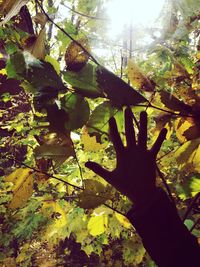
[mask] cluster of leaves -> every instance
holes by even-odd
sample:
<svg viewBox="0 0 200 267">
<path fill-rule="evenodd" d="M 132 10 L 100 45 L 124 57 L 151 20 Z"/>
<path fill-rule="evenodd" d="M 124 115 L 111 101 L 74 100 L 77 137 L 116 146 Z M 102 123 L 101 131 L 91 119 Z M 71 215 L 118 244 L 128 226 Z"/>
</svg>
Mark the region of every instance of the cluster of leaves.
<svg viewBox="0 0 200 267">
<path fill-rule="evenodd" d="M 129 58 L 126 66 L 125 81 L 100 64 L 93 56 L 90 41 L 99 27 L 100 19 L 99 14 L 103 13 L 103 1 L 99 0 L 60 1 L 59 4 L 68 9 L 71 17 L 55 23 L 58 10 L 51 1 L 40 2 L 22 1 L 0 1 L 1 22 L 0 33 L 0 115 L 1 119 L 0 132 L 0 176 L 0 218 L 0 261 L 6 266 L 39 266 L 46 262 L 51 266 L 58 264 L 62 266 L 123 266 L 136 266 L 140 264 L 152 264 L 132 226 L 124 216 L 131 204 L 127 198 L 122 196 L 101 178 L 84 168 L 84 163 L 91 159 L 110 168 L 115 167 L 115 157 L 113 147 L 109 139 L 108 119 L 115 115 L 119 130 L 123 134 L 123 107 L 131 106 L 137 119 L 140 111 L 145 108 L 150 116 L 150 145 L 162 127 L 168 128 L 168 136 L 160 155 L 159 163 L 167 177 L 167 181 L 181 212 L 190 204 L 192 197 L 197 197 L 200 191 L 199 173 L 200 169 L 199 155 L 200 151 L 200 125 L 199 68 L 200 52 L 198 24 L 199 20 L 199 10 L 195 1 L 182 0 L 174 6 L 172 19 L 177 22 L 168 25 L 161 37 L 155 40 L 154 46 L 149 46 L 144 53 L 145 61 L 136 59 L 141 57 L 136 53 Z M 186 224 L 192 227 L 199 214 L 197 201 Z M 42 250 L 47 254 L 46 258 L 42 258 Z M 200 231 L 194 230 L 194 234 L 198 235 Z"/>
</svg>

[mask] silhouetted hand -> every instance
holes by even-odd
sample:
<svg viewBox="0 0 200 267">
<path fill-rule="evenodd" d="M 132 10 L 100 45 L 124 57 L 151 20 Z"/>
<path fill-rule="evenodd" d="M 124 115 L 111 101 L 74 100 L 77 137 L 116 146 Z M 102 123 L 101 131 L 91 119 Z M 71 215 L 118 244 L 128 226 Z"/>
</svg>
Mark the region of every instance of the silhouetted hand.
<svg viewBox="0 0 200 267">
<path fill-rule="evenodd" d="M 123 144 L 118 131 L 115 119 L 112 117 L 109 121 L 111 139 L 115 148 L 117 161 L 116 168 L 112 171 L 108 171 L 98 164 L 90 161 L 86 163 L 86 167 L 87 167 L 105 179 L 109 183 L 112 185 L 123 194 L 130 198 L 136 206 L 140 206 L 150 200 L 156 190 L 156 157 L 165 138 L 167 131 L 166 129 L 162 129 L 153 147 L 149 151 L 147 148 L 147 112 L 141 112 L 140 117 L 140 124 L 137 143 L 136 141 L 134 128 L 132 119 L 133 115 L 131 109 L 127 108 L 125 111 L 125 120 L 126 148 Z"/>
</svg>

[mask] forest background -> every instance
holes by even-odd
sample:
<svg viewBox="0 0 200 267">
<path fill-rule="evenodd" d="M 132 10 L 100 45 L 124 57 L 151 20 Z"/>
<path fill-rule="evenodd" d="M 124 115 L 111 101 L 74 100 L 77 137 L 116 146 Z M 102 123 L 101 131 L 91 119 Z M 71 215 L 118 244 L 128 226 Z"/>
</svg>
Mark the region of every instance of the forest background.
<svg viewBox="0 0 200 267">
<path fill-rule="evenodd" d="M 139 237 L 125 216 L 132 203 L 97 175 L 85 168 L 84 164 L 89 160 L 95 161 L 110 169 L 115 168 L 115 152 L 109 138 L 108 119 L 113 116 L 116 118 L 121 135 L 124 140 L 124 126 L 123 111 L 126 106 L 131 106 L 134 113 L 135 128 L 136 132 L 139 113 L 145 109 L 149 116 L 149 147 L 153 144 L 160 130 L 165 126 L 169 131 L 157 160 L 158 170 L 157 184 L 165 189 L 174 202 L 182 219 L 190 231 L 199 238 L 200 234 L 200 105 L 199 87 L 200 53 L 199 25 L 200 17 L 200 0 L 170 0 L 166 1 L 155 23 L 150 26 L 130 23 L 123 27 L 123 31 L 114 37 L 109 32 L 110 19 L 106 11 L 107 0 L 42 0 L 0 0 L 0 7 L 0 148 L 0 266 L 39 266 L 43 267 L 58 266 L 134 266 L 155 266 L 143 247 Z"/>
</svg>

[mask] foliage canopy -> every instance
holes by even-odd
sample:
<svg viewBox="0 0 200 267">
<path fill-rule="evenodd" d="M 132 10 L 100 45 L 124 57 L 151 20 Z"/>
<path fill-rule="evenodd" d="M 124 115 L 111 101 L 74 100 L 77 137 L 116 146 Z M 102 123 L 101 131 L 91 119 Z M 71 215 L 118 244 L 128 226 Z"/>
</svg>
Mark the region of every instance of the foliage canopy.
<svg viewBox="0 0 200 267">
<path fill-rule="evenodd" d="M 132 205 L 127 198 L 121 195 L 101 178 L 86 169 L 84 165 L 86 161 L 93 160 L 111 169 L 115 167 L 115 158 L 113 146 L 109 139 L 108 119 L 114 115 L 123 138 L 123 108 L 130 105 L 137 121 L 140 111 L 145 110 L 149 113 L 149 146 L 153 144 L 160 130 L 165 126 L 168 130 L 167 138 L 159 155 L 158 164 L 162 171 L 161 175 L 157 177 L 157 183 L 171 192 L 181 216 L 191 211 L 185 223 L 195 235 L 200 236 L 199 221 L 200 169 L 200 98 L 199 94 L 200 46 L 199 32 L 200 4 L 199 0 L 189 0 L 167 1 L 154 29 L 137 26 L 126 28 L 115 42 L 106 33 L 109 21 L 105 11 L 106 0 L 33 1 L 11 0 L 1 0 L 0 5 L 1 24 L 0 29 L 0 165 L 0 263 L 5 266 L 123 266 L 151 266 L 155 266 L 143 247 L 140 239 L 124 215 Z M 95 55 L 96 48 L 108 51 L 104 57 Z M 147 36 L 152 40 L 150 44 L 142 45 Z M 159 37 L 155 34 L 160 31 Z"/>
</svg>

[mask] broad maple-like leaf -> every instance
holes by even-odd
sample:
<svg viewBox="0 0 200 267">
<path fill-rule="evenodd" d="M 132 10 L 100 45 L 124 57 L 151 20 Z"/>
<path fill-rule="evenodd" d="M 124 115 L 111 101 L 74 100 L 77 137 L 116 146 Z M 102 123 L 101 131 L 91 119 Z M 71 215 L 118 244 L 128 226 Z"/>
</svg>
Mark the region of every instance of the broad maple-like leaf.
<svg viewBox="0 0 200 267">
<path fill-rule="evenodd" d="M 175 127 L 177 138 L 178 138 L 180 142 L 184 142 L 190 140 L 198 138 L 200 135 L 200 125 L 199 121 L 193 118 L 189 117 L 180 117 L 182 118 L 177 118 L 174 125 Z"/>
<path fill-rule="evenodd" d="M 8 206 L 9 208 L 14 209 L 18 208 L 23 207 L 31 196 L 33 192 L 33 171 L 27 168 L 19 168 L 5 178 L 6 183 L 7 182 L 11 182 L 13 183 L 13 187 L 12 189 L 13 193 L 13 197 L 11 201 Z"/>
<path fill-rule="evenodd" d="M 89 219 L 87 227 L 89 232 L 92 236 L 97 236 L 103 233 L 107 230 L 108 224 L 108 216 L 105 214 L 103 214 L 98 216 L 94 215 Z"/>
<path fill-rule="evenodd" d="M 143 102 L 147 102 L 147 99 L 146 99 L 129 85 L 113 73 L 106 69 L 106 68 L 100 66 L 98 67 L 97 68 L 97 81 L 100 88 L 108 99 L 110 99 L 114 106 L 120 107 L 125 106 L 133 105 L 133 106 Z"/>
<path fill-rule="evenodd" d="M 79 200 L 78 204 L 81 208 L 90 209 L 95 208 L 104 203 L 106 203 L 104 202 L 110 198 L 110 196 L 109 187 L 105 187 L 103 184 L 98 181 L 90 179 L 87 179 L 84 181 L 85 187 L 84 191 L 79 194 Z"/>
<path fill-rule="evenodd" d="M 176 160 L 178 164 L 178 165 L 182 166 L 188 163 L 191 155 L 198 147 L 200 143 L 200 138 L 198 138 L 193 140 L 185 142 L 182 146 L 173 153 L 174 157 Z"/>
<path fill-rule="evenodd" d="M 105 146 L 107 145 L 98 143 L 95 136 L 93 136 L 91 137 L 87 132 L 85 133 L 81 136 L 81 139 L 84 147 L 84 151 L 96 152 L 100 150 L 101 149 L 105 148 Z"/>
</svg>

